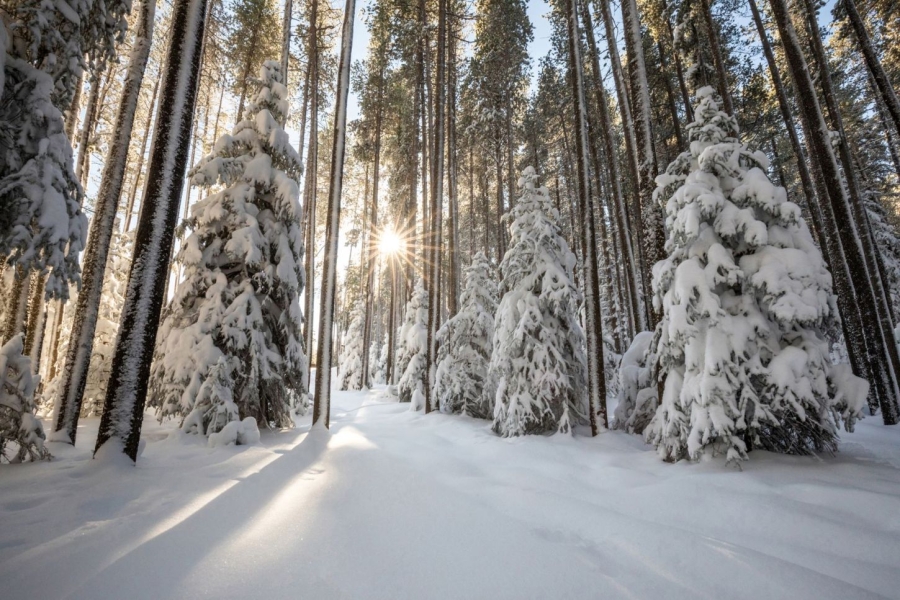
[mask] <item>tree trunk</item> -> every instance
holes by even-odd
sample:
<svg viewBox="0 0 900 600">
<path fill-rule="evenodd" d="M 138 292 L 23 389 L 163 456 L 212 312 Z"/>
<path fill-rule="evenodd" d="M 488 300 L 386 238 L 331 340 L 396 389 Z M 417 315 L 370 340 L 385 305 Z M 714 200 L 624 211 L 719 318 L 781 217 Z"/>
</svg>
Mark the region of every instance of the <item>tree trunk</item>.
<svg viewBox="0 0 900 600">
<path fill-rule="evenodd" d="M 285 0 L 284 14 L 283 19 L 283 35 L 280 61 L 283 81 L 285 87 L 289 89 L 289 66 L 291 34 L 292 10 L 292 0 Z M 281 123 L 282 127 L 285 124 Z"/>
<path fill-rule="evenodd" d="M 873 388 L 881 406 L 885 424 L 896 424 L 898 415 L 898 390 L 894 372 L 887 356 L 886 340 L 877 315 L 874 292 L 865 279 L 867 271 L 860 247 L 855 238 L 848 241 L 847 224 L 853 224 L 837 160 L 832 149 L 830 132 L 825 122 L 808 67 L 784 0 L 770 0 L 796 90 L 805 135 L 811 146 L 810 158 L 822 185 L 820 192 L 827 240 L 831 247 L 832 268 L 842 317 L 849 322 L 845 326 L 848 352 L 856 369 L 867 363 L 871 366 Z M 869 336 L 865 336 L 865 328 L 874 329 Z M 849 238 L 855 237 L 855 232 L 850 231 Z M 859 283 L 858 289 L 854 289 L 854 283 Z M 838 221 L 846 225 L 839 228 Z"/>
<path fill-rule="evenodd" d="M 90 161 L 90 153 L 89 148 L 98 115 L 101 91 L 107 72 L 106 66 L 101 66 L 92 79 L 90 92 L 85 110 L 85 115 L 79 137 L 79 145 L 75 168 L 76 179 L 86 188 Z"/>
<path fill-rule="evenodd" d="M 347 0 L 344 15 L 336 97 L 333 145 L 326 224 L 326 242 L 323 264 L 323 276 L 320 301 L 319 334 L 312 426 L 329 428 L 330 423 L 330 402 L 332 343 L 334 312 L 336 266 L 338 249 L 342 185 L 345 150 L 348 94 L 350 85 L 351 55 L 355 6 L 355 0 Z"/>
<path fill-rule="evenodd" d="M 685 150 L 686 146 L 682 131 L 673 88 L 670 80 L 664 45 L 661 41 L 657 41 L 657 47 L 660 58 L 660 67 L 661 75 L 664 81 L 673 127 L 675 133 L 679 151 Z"/>
<path fill-rule="evenodd" d="M 870 75 L 874 80 L 884 105 L 886 107 L 896 133 L 900 136 L 900 103 L 891 82 L 883 68 L 866 29 L 862 18 L 857 9 L 855 0 L 841 0 L 848 16 Z"/>
<path fill-rule="evenodd" d="M 318 35 L 318 0 L 312 0 L 310 9 L 309 44 L 308 52 L 311 72 L 309 86 L 310 100 L 309 123 L 309 151 L 305 176 L 305 194 L 303 214 L 306 220 L 305 260 L 306 282 L 305 291 L 304 330 L 305 346 L 308 356 L 313 357 L 314 284 L 315 278 L 315 248 L 318 154 L 318 112 L 319 58 Z"/>
<path fill-rule="evenodd" d="M 566 0 L 568 29 L 569 65 L 575 111 L 577 170 L 579 202 L 579 212 L 582 224 L 583 242 L 583 286 L 585 298 L 588 398 L 590 410 L 590 420 L 592 435 L 597 435 L 601 428 L 607 428 L 606 393 L 604 369 L 602 323 L 598 277 L 597 241 L 595 229 L 593 200 L 590 190 L 589 142 L 587 124 L 587 109 L 585 100 L 583 66 L 581 58 L 581 38 L 579 29 L 576 0 Z"/>
<path fill-rule="evenodd" d="M 426 367 L 425 372 L 425 403 L 424 412 L 427 414 L 438 407 L 434 406 L 433 387 L 436 352 L 436 335 L 439 324 L 441 303 L 440 281 L 443 228 L 442 222 L 443 210 L 442 204 L 444 164 L 446 77 L 446 20 L 448 0 L 438 0 L 438 24 L 436 50 L 437 56 L 435 90 L 433 94 L 434 106 L 434 123 L 432 128 L 434 144 L 431 184 L 431 206 L 430 210 L 431 222 L 429 239 L 431 248 L 430 261 L 426 261 L 426 268 L 429 274 L 425 281 L 429 294 Z"/>
<path fill-rule="evenodd" d="M 621 232 L 626 264 L 626 293 L 629 303 L 631 319 L 631 329 L 643 327 L 638 306 L 638 297 L 637 282 L 639 278 L 639 266 L 635 257 L 633 243 L 631 237 L 631 230 L 622 189 L 616 146 L 613 136 L 614 131 L 608 108 L 608 103 L 599 64 L 598 52 L 589 8 L 585 2 L 581 13 L 588 42 L 593 78 L 595 100 L 600 118 L 599 132 L 603 142 L 606 155 L 606 165 L 612 196 L 611 216 L 615 219 L 617 230 Z"/>
<path fill-rule="evenodd" d="M 725 112 L 730 115 L 734 116 L 734 108 L 728 84 L 727 74 L 720 46 L 718 33 L 716 29 L 711 10 L 710 4 L 710 0 L 701 0 L 701 6 L 710 49 L 717 75 L 718 90 L 719 94 L 722 98 Z"/>
<path fill-rule="evenodd" d="M 172 26 L 159 113 L 168 117 L 157 121 L 147 179 L 147 184 L 136 235 L 134 253 L 96 447 L 94 454 L 113 438 L 123 445 L 123 451 L 136 462 L 151 363 L 162 304 L 175 227 L 178 215 L 178 206 L 187 161 L 190 124 L 196 99 L 206 4 L 206 0 L 176 0 L 172 10 Z"/>
<path fill-rule="evenodd" d="M 447 52 L 448 73 L 447 82 L 447 172 L 448 179 L 449 221 L 449 275 L 447 285 L 448 313 L 451 318 L 458 312 L 460 288 L 460 275 L 458 207 L 458 166 L 456 121 L 457 101 L 457 17 L 451 13 L 448 17 Z"/>
<path fill-rule="evenodd" d="M 130 193 L 125 214 L 124 227 L 123 231 L 130 231 L 134 210 L 134 205 L 136 198 L 137 191 L 140 186 L 147 144 L 150 137 L 151 126 L 153 122 L 158 91 L 160 81 L 162 78 L 161 73 L 156 79 L 152 91 L 146 122 L 144 127 L 140 152 L 135 172 L 134 181 Z"/>
<path fill-rule="evenodd" d="M 87 247 L 83 258 L 82 288 L 77 298 L 73 323 L 63 374 L 55 431 L 64 433 L 70 443 L 74 444 L 98 318 L 105 270 L 128 158 L 128 148 L 145 68 L 149 55 L 153 32 L 156 0 L 143 0 L 138 18 L 133 47 L 114 126 L 115 137 L 112 141 L 104 168 Z"/>
<path fill-rule="evenodd" d="M 617 95 L 617 101 L 623 126 L 627 159 L 626 163 L 631 190 L 630 201 L 626 202 L 624 193 L 622 202 L 625 206 L 627 227 L 631 232 L 632 224 L 639 223 L 641 219 L 638 166 L 635 135 L 635 127 L 628 92 L 615 38 L 615 24 L 609 8 L 609 0 L 595 0 L 599 7 L 604 24 L 611 67 Z M 633 247 L 632 252 L 635 256 L 640 278 L 634 285 L 640 284 L 643 301 L 642 309 L 639 313 L 639 329 L 644 330 L 650 329 L 652 320 L 650 315 L 652 299 L 650 269 L 646 259 L 643 245 L 638 241 L 639 235 L 637 239 L 632 238 Z"/>
<path fill-rule="evenodd" d="M 68 139 L 72 141 L 77 126 L 83 85 L 84 71 L 82 71 L 76 83 L 73 97 L 65 117 L 65 132 Z"/>
<path fill-rule="evenodd" d="M 378 257 L 376 236 L 378 229 L 378 208 L 380 177 L 381 138 L 382 134 L 383 88 L 384 69 L 382 66 L 379 73 L 378 93 L 375 121 L 374 164 L 372 201 L 370 210 L 371 214 L 368 229 L 370 238 L 368 246 L 363 250 L 367 252 L 366 261 L 367 266 L 366 270 L 367 274 L 365 296 L 366 305 L 363 336 L 363 351 L 362 362 L 363 382 L 366 387 L 371 387 L 369 350 L 371 342 L 371 334 L 373 318 L 373 301 L 375 267 Z"/>
<path fill-rule="evenodd" d="M 663 224 L 662 211 L 653 201 L 653 193 L 656 187 L 657 165 L 653 147 L 652 124 L 652 112 L 637 7 L 635 0 L 622 0 L 622 14 L 634 112 L 634 139 L 637 155 L 638 181 L 640 201 L 640 216 L 643 223 L 642 235 L 644 248 L 643 252 L 645 281 L 650 279 L 653 266 L 664 257 L 664 247 L 665 237 Z M 646 300 L 650 329 L 654 328 L 659 319 L 659 314 L 653 310 L 649 295 Z M 649 282 L 646 288 L 649 294 Z"/>
</svg>

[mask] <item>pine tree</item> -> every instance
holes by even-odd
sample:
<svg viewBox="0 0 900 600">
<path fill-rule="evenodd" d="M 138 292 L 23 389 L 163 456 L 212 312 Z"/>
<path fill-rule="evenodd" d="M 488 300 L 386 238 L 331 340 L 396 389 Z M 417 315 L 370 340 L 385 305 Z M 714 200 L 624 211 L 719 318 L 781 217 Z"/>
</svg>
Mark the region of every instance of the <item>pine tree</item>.
<svg viewBox="0 0 900 600">
<path fill-rule="evenodd" d="M 492 355 L 489 370 L 492 386 L 496 386 L 493 430 L 504 437 L 560 431 L 567 434 L 575 423 L 587 422 L 585 337 L 578 319 L 579 305 L 582 299 L 574 280 L 575 257 L 560 234 L 557 224 L 558 214 L 545 187 L 535 187 L 537 175 L 530 166 L 522 174 L 523 193 L 511 212 L 510 245 L 501 264 L 502 282 L 499 291 L 503 295 L 496 313 Z"/>
<path fill-rule="evenodd" d="M 45 289 L 48 297 L 67 298 L 69 283 L 79 283 L 78 255 L 84 246 L 87 221 L 80 208 L 82 192 L 72 169 L 72 149 L 64 130 L 63 114 L 52 104 L 54 81 L 49 75 L 10 55 L 4 55 L 3 79 L 0 91 L 0 127 L 4 139 L 12 142 L 3 144 L 4 150 L 0 155 L 0 254 L 9 270 L 15 270 L 17 283 L 21 286 L 32 271 L 46 275 Z M 7 326 L 0 334 L 0 339 L 10 339 L 18 327 Z M 9 303 L 6 308 L 8 322 L 13 311 Z"/>
<path fill-rule="evenodd" d="M 185 267 L 185 278 L 177 288 L 160 328 L 151 383 L 154 403 L 160 407 L 162 415 L 185 414 L 184 429 L 196 428 L 196 414 L 203 413 L 203 433 L 217 432 L 219 425 L 210 428 L 209 418 L 254 418 L 257 422 L 276 427 L 291 426 L 291 404 L 305 401 L 308 372 L 307 359 L 302 350 L 300 296 L 303 288 L 302 251 L 298 178 L 302 169 L 298 157 L 280 123 L 288 107 L 277 61 L 268 61 L 261 67 L 257 98 L 248 108 L 248 118 L 238 123 L 190 173 L 193 185 L 225 187 L 198 202 L 183 227 L 192 229 L 176 259 Z M 223 407 L 233 402 L 238 410 L 212 411 L 201 403 L 203 385 L 229 389 L 214 395 Z"/>
<path fill-rule="evenodd" d="M 362 359 L 363 345 L 363 329 L 365 316 L 363 310 L 359 307 L 354 310 L 348 327 L 343 337 L 342 344 L 343 349 L 339 361 L 339 385 L 341 390 L 359 390 L 363 388 L 363 363 Z"/>
<path fill-rule="evenodd" d="M 404 320 L 399 336 L 400 344 L 398 352 L 398 368 L 401 375 L 398 385 L 400 402 L 412 402 L 412 409 L 416 410 L 424 405 L 425 397 L 427 338 L 428 308 L 428 293 L 425 289 L 423 281 L 418 278 L 411 298 L 407 305 Z"/>
<path fill-rule="evenodd" d="M 842 421 L 849 430 L 865 404 L 868 384 L 831 363 L 823 330 L 838 315 L 829 273 L 796 204 L 787 201 L 784 189 L 773 185 L 765 174 L 769 162 L 763 153 L 749 151 L 738 139 L 737 120 L 720 110 L 712 87 L 698 89 L 694 123 L 688 127 L 691 149 L 679 156 L 659 179 L 655 197 L 667 212 L 667 258 L 654 265 L 655 301 L 663 313 L 654 350 L 664 382 L 660 404 L 644 435 L 666 460 L 696 459 L 706 452 L 723 453 L 730 464 L 745 459 L 752 447 L 798 455 L 837 448 L 836 424 Z"/>
<path fill-rule="evenodd" d="M 41 423 L 34 415 L 34 394 L 38 379 L 32 376 L 31 359 L 23 354 L 23 337 L 20 333 L 0 348 L 0 457 L 8 462 L 22 462 L 26 460 L 38 460 L 50 458 L 50 454 L 44 447 L 45 436 Z"/>
<path fill-rule="evenodd" d="M 438 360 L 435 378 L 435 397 L 443 413 L 465 413 L 477 418 L 490 418 L 493 413 L 493 401 L 491 390 L 487 388 L 488 365 L 491 357 L 494 328 L 494 314 L 497 307 L 498 289 L 493 277 L 493 270 L 484 253 L 480 252 L 474 256 L 471 264 L 465 271 L 466 284 L 460 299 L 460 310 L 444 324 L 438 333 Z"/>
</svg>

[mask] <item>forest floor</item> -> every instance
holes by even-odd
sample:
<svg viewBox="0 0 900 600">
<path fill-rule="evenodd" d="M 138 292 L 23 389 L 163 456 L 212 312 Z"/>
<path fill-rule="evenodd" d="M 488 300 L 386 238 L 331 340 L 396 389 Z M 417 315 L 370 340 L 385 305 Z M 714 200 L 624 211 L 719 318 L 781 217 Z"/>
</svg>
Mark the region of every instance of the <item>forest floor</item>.
<svg viewBox="0 0 900 600">
<path fill-rule="evenodd" d="M 584 435 L 499 439 L 485 422 L 463 417 L 414 413 L 380 390 L 333 394 L 332 431 L 309 431 L 309 416 L 294 431 L 264 432 L 261 445 L 209 449 L 198 438 L 172 434 L 173 423 L 159 425 L 148 412 L 144 432 L 146 446 L 135 468 L 124 461 L 91 461 L 97 419 L 84 421 L 75 447 L 52 444 L 53 462 L 0 467 L 0 596 L 11 599 L 108 598 L 502 599 L 607 598 L 900 598 L 900 427 L 882 427 L 876 418 L 865 418 L 854 434 L 844 434 L 841 452 L 834 457 L 802 458 L 754 452 L 741 471 L 714 460 L 693 464 L 666 464 L 638 437 L 611 431 L 593 439 Z"/>
</svg>

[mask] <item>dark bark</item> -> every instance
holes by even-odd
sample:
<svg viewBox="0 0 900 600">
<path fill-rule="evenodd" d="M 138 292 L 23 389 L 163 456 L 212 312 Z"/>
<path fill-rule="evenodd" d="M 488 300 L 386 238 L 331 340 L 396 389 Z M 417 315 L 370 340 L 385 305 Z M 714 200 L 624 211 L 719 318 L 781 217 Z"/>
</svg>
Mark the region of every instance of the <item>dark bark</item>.
<svg viewBox="0 0 900 600">
<path fill-rule="evenodd" d="M 169 116 L 157 122 L 148 172 L 146 189 L 135 239 L 135 248 L 98 436 L 95 453 L 114 437 L 121 442 L 125 453 L 135 462 L 137 457 L 151 363 L 161 309 L 165 293 L 165 285 L 188 154 L 190 122 L 195 104 L 206 6 L 206 0 L 176 0 L 172 10 L 172 23 L 159 114 Z"/>
<path fill-rule="evenodd" d="M 75 443 L 77 427 L 96 329 L 109 247 L 115 225 L 115 217 L 123 185 L 128 156 L 128 148 L 145 68 L 149 55 L 153 31 L 156 0 L 144 0 L 139 14 L 134 44 L 113 129 L 115 133 L 104 168 L 83 262 L 82 287 L 76 302 L 72 329 L 64 367 L 55 431 L 64 431 L 71 443 Z"/>
</svg>

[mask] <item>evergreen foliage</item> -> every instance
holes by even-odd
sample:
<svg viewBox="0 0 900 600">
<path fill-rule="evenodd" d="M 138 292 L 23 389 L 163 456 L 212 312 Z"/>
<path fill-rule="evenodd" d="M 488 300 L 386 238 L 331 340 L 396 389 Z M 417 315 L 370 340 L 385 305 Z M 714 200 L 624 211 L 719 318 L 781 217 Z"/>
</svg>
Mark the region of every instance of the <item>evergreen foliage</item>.
<svg viewBox="0 0 900 600">
<path fill-rule="evenodd" d="M 483 252 L 474 255 L 471 265 L 465 270 L 465 287 L 461 295 L 459 312 L 448 320 L 438 332 L 438 358 L 435 377 L 435 396 L 443 413 L 465 413 L 477 418 L 491 418 L 493 414 L 493 400 L 491 390 L 486 387 L 494 330 L 494 320 L 498 299 L 498 287 L 494 280 L 493 269 Z"/>
<path fill-rule="evenodd" d="M 557 225 L 558 214 L 550 199 L 546 187 L 536 187 L 537 176 L 533 168 L 527 167 L 520 180 L 522 194 L 511 212 L 510 243 L 500 267 L 503 278 L 500 287 L 502 298 L 497 309 L 489 374 L 496 391 L 493 430 L 504 437 L 555 432 L 570 433 L 574 424 L 586 421 L 586 365 L 584 333 L 577 319 L 581 295 L 574 281 L 575 258 Z"/>
<path fill-rule="evenodd" d="M 299 333 L 302 321 L 299 299 L 304 285 L 298 179 L 301 169 L 299 158 L 279 124 L 288 108 L 278 63 L 267 61 L 261 69 L 256 100 L 249 107 L 247 119 L 237 124 L 232 134 L 221 137 L 213 151 L 191 171 L 192 183 L 203 186 L 224 186 L 197 203 L 182 229 L 191 231 L 176 259 L 186 272 L 165 312 L 159 335 L 150 387 L 161 416 L 185 415 L 183 428 L 208 434 L 217 430 L 223 419 L 252 418 L 271 427 L 291 426 L 291 406 L 306 405 L 308 368 Z"/>
</svg>

